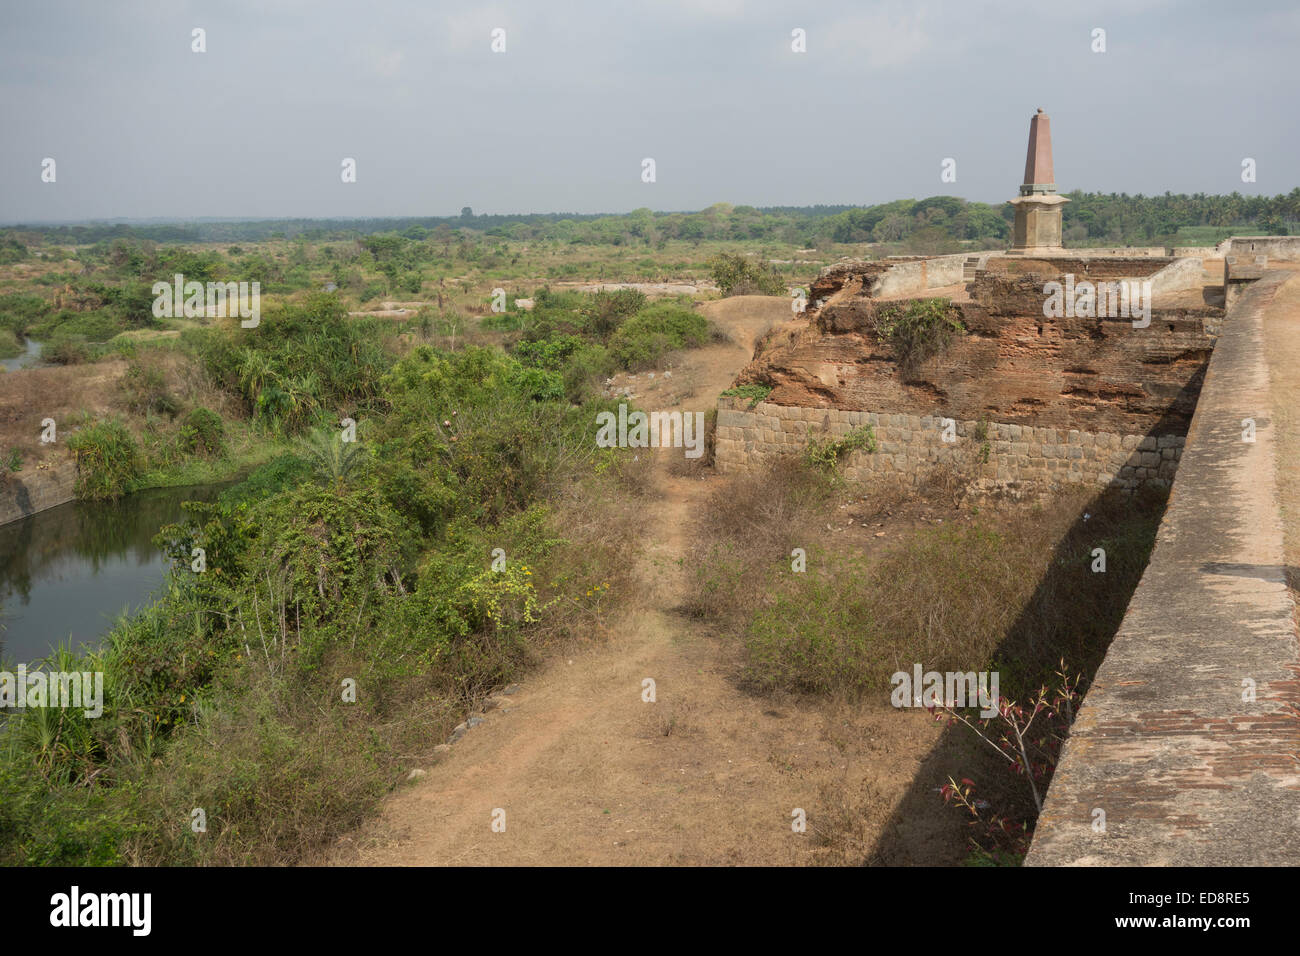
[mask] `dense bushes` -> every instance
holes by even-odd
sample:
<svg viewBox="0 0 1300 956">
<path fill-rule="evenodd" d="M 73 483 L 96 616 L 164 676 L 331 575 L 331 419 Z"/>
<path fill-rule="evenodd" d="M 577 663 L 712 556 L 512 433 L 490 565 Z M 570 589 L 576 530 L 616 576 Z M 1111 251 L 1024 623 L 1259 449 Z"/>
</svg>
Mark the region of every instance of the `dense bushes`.
<svg viewBox="0 0 1300 956">
<path fill-rule="evenodd" d="M 288 305 L 267 309 L 258 326 L 251 329 L 203 330 L 193 336 L 203 363 L 216 381 L 241 399 L 250 415 L 278 434 L 292 435 L 374 400 L 381 378 L 392 362 L 382 343 L 389 334 L 387 327 L 373 319 L 350 318 L 336 295 L 315 294 L 303 305 Z"/>
<path fill-rule="evenodd" d="M 787 294 L 787 282 L 768 262 L 743 255 L 720 253 L 709 261 L 714 280 L 724 296 L 753 294 L 783 296 Z"/>
<path fill-rule="evenodd" d="M 698 347 L 707 343 L 709 335 L 707 320 L 693 310 L 669 303 L 657 303 L 644 309 L 622 324 L 609 340 L 609 353 L 622 368 L 638 369 L 656 365 L 668 352 L 689 347 Z"/>
<path fill-rule="evenodd" d="M 492 520 L 544 494 L 556 479 L 573 475 L 603 452 L 594 445 L 593 414 L 554 400 L 557 394 L 538 395 L 539 382 L 559 383 L 553 372 L 549 380 L 536 377 L 542 370 L 528 368 L 492 349 L 474 348 L 447 354 L 422 346 L 393 368 L 382 386 L 391 410 L 377 426 L 381 468 L 398 486 L 410 489 L 398 506 L 426 526 L 450 518 L 449 504 L 484 520 Z"/>
<path fill-rule="evenodd" d="M 220 456 L 224 448 L 224 424 L 219 415 L 206 408 L 199 407 L 191 410 L 182 421 L 179 437 L 180 449 L 187 454 L 212 458 Z"/>
<path fill-rule="evenodd" d="M 16 334 L 20 334 L 49 314 L 51 308 L 48 302 L 39 296 L 17 293 L 7 293 L 0 296 L 0 328 L 7 329 Z"/>
<path fill-rule="evenodd" d="M 706 345 L 710 332 L 707 320 L 683 304 L 664 300 L 647 305 L 645 295 L 637 290 L 600 291 L 591 295 L 570 291 L 556 292 L 545 287 L 534 294 L 534 306 L 522 339 L 514 347 L 514 356 L 524 365 L 555 376 L 522 375 L 520 380 L 528 383 L 535 398 L 564 397 L 576 405 L 595 396 L 595 381 L 619 369 L 638 370 L 659 364 L 670 351 Z"/>
<path fill-rule="evenodd" d="M 355 442 L 341 443 L 335 420 L 210 503 L 187 505 L 189 520 L 164 529 L 157 539 L 174 566 L 162 600 L 113 628 L 93 668 L 106 672 L 105 714 L 97 720 L 59 727 L 53 745 L 37 710 L 0 717 L 0 861 L 54 863 L 285 863 L 311 858 L 364 816 L 409 768 L 411 756 L 427 754 L 483 693 L 518 674 L 541 640 L 600 628 L 599 597 L 621 573 L 614 556 L 627 539 L 599 515 L 563 521 L 541 500 L 564 502 L 563 484 L 614 482 L 620 451 L 595 446 L 593 408 L 574 408 L 555 394 L 564 370 L 589 341 L 537 347 L 530 365 L 490 348 L 443 352 L 422 345 L 396 364 L 343 326 L 333 306 L 264 317 L 260 329 L 199 335 L 198 348 L 215 375 L 253 408 L 275 383 L 308 382 L 318 407 L 345 399 L 365 403 Z M 121 423 L 111 419 L 73 434 L 87 496 L 118 492 L 130 484 L 135 447 Z M 199 406 L 181 419 L 179 444 L 192 454 L 218 454 L 220 418 Z M 177 817 L 177 806 L 206 808 L 209 832 L 199 839 Z M 251 354 L 260 364 L 261 380 L 239 375 Z M 346 679 L 356 687 L 355 703 L 340 693 Z M 277 419 L 285 429 L 306 417 Z"/>
<path fill-rule="evenodd" d="M 129 491 L 142 466 L 142 459 L 136 440 L 119 419 L 107 419 L 76 431 L 68 440 L 68 446 L 75 456 L 77 471 L 75 490 L 78 497 L 86 499 L 115 499 Z"/>
</svg>

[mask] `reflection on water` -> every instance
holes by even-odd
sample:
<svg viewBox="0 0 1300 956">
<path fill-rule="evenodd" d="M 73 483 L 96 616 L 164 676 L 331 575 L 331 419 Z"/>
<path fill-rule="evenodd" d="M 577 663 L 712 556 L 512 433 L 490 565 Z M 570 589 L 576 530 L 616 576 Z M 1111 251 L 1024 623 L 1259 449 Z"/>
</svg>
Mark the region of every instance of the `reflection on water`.
<svg viewBox="0 0 1300 956">
<path fill-rule="evenodd" d="M 24 339 L 25 350 L 23 354 L 12 358 L 0 359 L 0 366 L 7 371 L 14 371 L 26 367 L 39 367 L 49 364 L 40 360 L 42 344 L 30 338 Z"/>
<path fill-rule="evenodd" d="M 151 490 L 113 502 L 72 502 L 0 527 L 0 658 L 8 663 L 31 662 L 44 657 L 61 643 L 96 645 L 117 615 L 126 609 L 134 610 L 147 603 L 152 593 L 164 582 L 166 559 L 151 540 L 162 526 L 183 519 L 182 501 L 213 499 L 224 485 Z"/>
</svg>

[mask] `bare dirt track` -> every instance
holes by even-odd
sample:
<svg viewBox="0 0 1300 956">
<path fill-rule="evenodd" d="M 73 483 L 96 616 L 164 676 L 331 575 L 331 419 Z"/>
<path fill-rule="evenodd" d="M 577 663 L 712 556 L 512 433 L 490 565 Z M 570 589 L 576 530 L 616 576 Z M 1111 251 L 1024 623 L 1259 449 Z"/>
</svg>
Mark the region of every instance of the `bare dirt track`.
<svg viewBox="0 0 1300 956">
<path fill-rule="evenodd" d="M 667 459 L 681 450 L 657 451 L 651 540 L 639 543 L 641 593 L 629 600 L 623 623 L 607 643 L 566 651 L 529 676 L 504 707 L 489 711 L 425 776 L 390 796 L 377 819 L 338 841 L 329 861 L 338 865 L 658 865 L 853 863 L 866 859 L 885 827 L 910 830 L 891 844 L 916 847 L 885 862 L 951 864 L 962 857 L 961 818 L 941 805 L 902 824 L 888 822 L 941 731 L 924 712 L 894 710 L 884 699 L 857 706 L 755 697 L 736 687 L 737 642 L 733 636 L 710 636 L 679 612 L 693 511 L 702 506 L 713 478 L 671 474 Z M 706 411 L 751 356 L 755 339 L 769 328 L 791 319 L 789 299 L 751 296 L 710 303 L 703 309 L 733 340 L 688 353 L 669 379 L 640 377 L 636 404 L 646 409 Z M 791 831 L 795 807 L 808 812 L 808 833 Z M 656 681 L 656 703 L 641 700 L 645 677 Z M 505 832 L 493 832 L 493 812 L 505 811 Z"/>
</svg>

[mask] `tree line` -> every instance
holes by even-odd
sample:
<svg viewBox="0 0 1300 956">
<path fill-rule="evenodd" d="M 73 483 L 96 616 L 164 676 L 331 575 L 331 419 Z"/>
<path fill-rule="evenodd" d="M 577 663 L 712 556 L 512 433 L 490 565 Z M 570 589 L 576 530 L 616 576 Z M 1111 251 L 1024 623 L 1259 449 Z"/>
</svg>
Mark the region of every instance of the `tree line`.
<svg viewBox="0 0 1300 956">
<path fill-rule="evenodd" d="M 336 240 L 389 233 L 409 239 L 458 240 L 472 235 L 523 241 L 548 240 L 577 244 L 647 246 L 671 241 L 768 241 L 811 247 L 821 243 L 958 243 L 964 241 L 1000 242 L 1009 238 L 1014 215 L 1011 203 L 986 204 L 948 195 L 862 206 L 838 205 L 763 207 L 718 203 L 696 212 L 656 212 L 644 207 L 625 214 L 572 214 L 482 215 L 465 206 L 459 216 L 402 218 L 336 219 L 199 220 L 182 223 L 93 223 L 78 225 L 17 226 L 3 231 L 2 252 L 8 261 L 23 257 L 25 247 L 42 241 L 82 245 L 118 238 L 146 239 L 161 242 L 229 242 L 279 239 Z M 1300 188 L 1275 196 L 1186 194 L 1066 193 L 1063 226 L 1067 243 L 1149 244 L 1175 240 L 1181 230 L 1198 227 L 1284 235 L 1300 230 Z"/>
</svg>

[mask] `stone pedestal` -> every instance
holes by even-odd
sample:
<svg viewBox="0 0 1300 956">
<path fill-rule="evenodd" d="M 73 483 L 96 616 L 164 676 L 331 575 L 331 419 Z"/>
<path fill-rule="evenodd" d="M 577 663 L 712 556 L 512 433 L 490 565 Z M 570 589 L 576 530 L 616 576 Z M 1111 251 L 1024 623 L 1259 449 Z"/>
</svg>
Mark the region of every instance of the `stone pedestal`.
<svg viewBox="0 0 1300 956">
<path fill-rule="evenodd" d="M 1015 208 L 1012 253 L 1023 253 L 1027 251 L 1054 251 L 1062 249 L 1062 206 L 1070 200 L 1057 194 L 1032 194 L 1019 196 L 1010 200 Z"/>
</svg>

